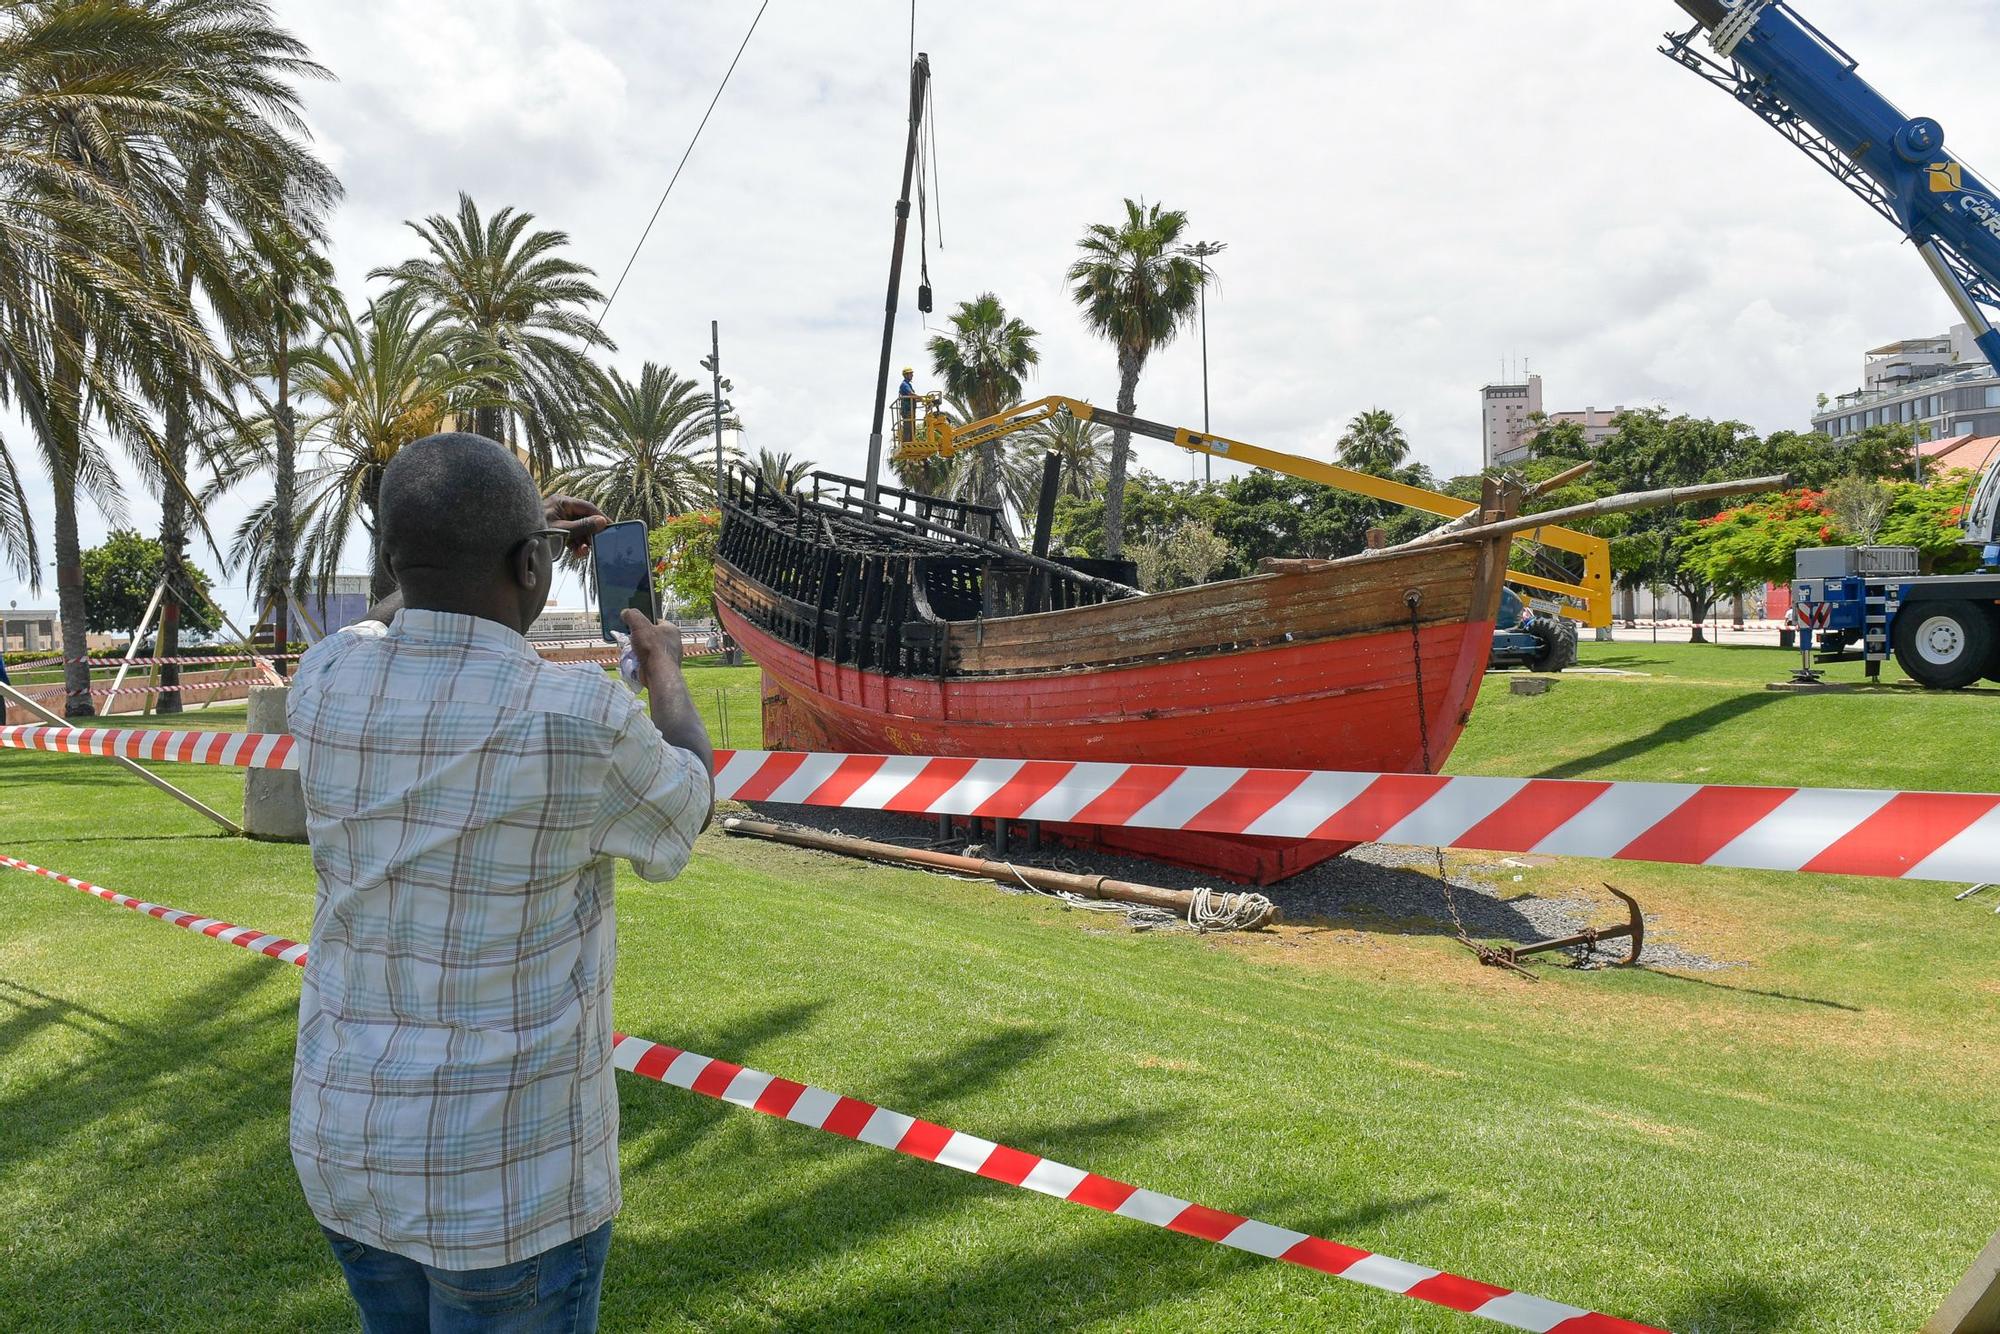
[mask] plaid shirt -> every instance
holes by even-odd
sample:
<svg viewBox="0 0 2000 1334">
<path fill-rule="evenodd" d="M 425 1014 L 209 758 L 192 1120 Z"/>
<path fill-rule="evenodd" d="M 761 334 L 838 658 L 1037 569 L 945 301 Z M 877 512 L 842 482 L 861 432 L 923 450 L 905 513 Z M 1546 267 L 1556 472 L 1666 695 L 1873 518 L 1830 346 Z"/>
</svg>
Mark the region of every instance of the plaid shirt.
<svg viewBox="0 0 2000 1334">
<path fill-rule="evenodd" d="M 709 809 L 710 785 L 696 757 L 664 742 L 635 697 L 598 667 L 545 663 L 518 634 L 491 620 L 406 609 L 391 624 L 354 624 L 304 655 L 288 705 L 318 883 L 295 1061 L 289 1145 L 315 1217 L 341 1234 L 436 1267 L 457 1270 L 512 1264 L 596 1229 L 620 1209 L 611 1007 L 615 946 L 612 858 L 628 858 L 642 878 L 664 881 L 682 870 Z"/>
</svg>

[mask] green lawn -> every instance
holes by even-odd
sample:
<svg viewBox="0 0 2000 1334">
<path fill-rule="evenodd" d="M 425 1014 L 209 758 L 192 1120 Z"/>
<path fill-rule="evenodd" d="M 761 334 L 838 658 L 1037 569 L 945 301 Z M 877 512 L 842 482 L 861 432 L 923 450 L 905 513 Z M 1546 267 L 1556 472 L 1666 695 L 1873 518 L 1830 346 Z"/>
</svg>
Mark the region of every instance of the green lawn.
<svg viewBox="0 0 2000 1334">
<path fill-rule="evenodd" d="M 1844 693 L 1791 694 L 1763 689 L 1766 682 L 1783 681 L 1799 661 L 1796 652 L 1745 646 L 1584 642 L 1581 666 L 1645 674 L 1613 677 L 1566 671 L 1545 697 L 1512 696 L 1507 672 L 1487 675 L 1473 721 L 1447 765 L 1453 773 L 1696 782 L 2000 791 L 2000 686 L 1941 693 L 1919 690 L 1891 663 L 1884 668 L 1884 686 Z M 1825 666 L 1829 682 L 1862 684 L 1859 661 Z"/>
<path fill-rule="evenodd" d="M 1548 971 L 1538 986 L 1486 969 L 1420 923 L 1301 922 L 1245 939 L 1130 933 L 1037 899 L 708 834 L 688 875 L 664 887 L 621 878 L 619 1020 L 627 1030 L 852 1094 L 1146 1186 L 1496 1283 L 1685 1330 L 1884 1330 L 1916 1327 L 2000 1222 L 2000 1097 L 1994 1093 L 2000 917 L 1942 886 L 1578 861 L 1523 868 L 1509 890 L 1571 892 L 1604 876 L 1640 895 L 1663 935 L 1744 967 L 1701 973 Z M 344 1290 L 293 1179 L 283 1137 L 297 972 L 9 871 L 0 873 L 0 1324 L 11 1330 L 351 1328 Z M 626 1205 L 612 1245 L 606 1329 L 1476 1329 L 1483 1323 L 755 1116 L 656 1083 L 621 1081 Z M 1585 661 L 1653 673 L 1648 679 L 1564 677 L 1550 696 L 1517 700 L 1493 677 L 1453 765 L 1459 771 L 1990 787 L 1996 697 L 1764 697 L 1787 660 L 1751 650 L 1589 644 Z M 217 838 L 194 816 L 96 759 L 0 751 L 0 849 L 134 894 L 299 937 L 308 930 L 312 883 L 306 849 Z M 698 669 L 694 697 L 739 746 L 754 736 L 755 669 Z M 175 778 L 226 810 L 241 798 L 234 771 L 172 767 Z M 190 725 L 240 725 L 241 706 L 187 715 Z"/>
</svg>

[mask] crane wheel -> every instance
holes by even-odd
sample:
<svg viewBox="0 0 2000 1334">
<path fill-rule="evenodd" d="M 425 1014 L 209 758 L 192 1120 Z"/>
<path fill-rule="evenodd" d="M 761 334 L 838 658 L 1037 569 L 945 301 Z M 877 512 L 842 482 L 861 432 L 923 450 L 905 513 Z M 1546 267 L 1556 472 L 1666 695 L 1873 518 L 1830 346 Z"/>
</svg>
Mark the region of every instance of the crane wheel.
<svg viewBox="0 0 2000 1334">
<path fill-rule="evenodd" d="M 1997 633 L 1994 618 L 1980 605 L 1960 600 L 1906 602 L 1895 615 L 1894 650 L 1898 663 L 1911 678 L 1927 689 L 1955 690 L 1969 686 L 1994 669 Z"/>
</svg>

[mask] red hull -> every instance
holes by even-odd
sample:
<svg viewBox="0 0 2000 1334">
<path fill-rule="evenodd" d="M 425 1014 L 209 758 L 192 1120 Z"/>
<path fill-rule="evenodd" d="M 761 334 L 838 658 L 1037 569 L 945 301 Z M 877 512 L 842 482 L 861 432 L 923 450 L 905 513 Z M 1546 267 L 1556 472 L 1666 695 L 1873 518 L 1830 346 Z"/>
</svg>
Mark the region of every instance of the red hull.
<svg viewBox="0 0 2000 1334">
<path fill-rule="evenodd" d="M 771 747 L 828 751 L 1415 772 L 1442 765 L 1462 730 L 1491 644 L 1492 618 L 1432 622 L 1418 629 L 1424 698 L 1420 710 L 1411 631 L 1405 628 L 1086 670 L 938 679 L 891 676 L 818 658 L 773 637 L 718 600 L 722 623 L 765 669 L 765 739 Z M 1345 850 L 1353 844 L 1067 827 L 1052 830 L 1069 840 L 1201 869 L 1238 881 L 1269 884 Z M 1429 722 L 1428 747 L 1418 725 L 1420 716 Z"/>
</svg>

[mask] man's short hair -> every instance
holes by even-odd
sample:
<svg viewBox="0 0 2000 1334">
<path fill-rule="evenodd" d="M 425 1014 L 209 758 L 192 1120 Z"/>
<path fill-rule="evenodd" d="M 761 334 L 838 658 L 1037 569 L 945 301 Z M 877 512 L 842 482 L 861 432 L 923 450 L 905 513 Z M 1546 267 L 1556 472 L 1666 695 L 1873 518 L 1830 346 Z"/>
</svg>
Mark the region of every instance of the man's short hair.
<svg viewBox="0 0 2000 1334">
<path fill-rule="evenodd" d="M 394 570 L 422 569 L 477 576 L 490 570 L 527 536 L 545 526 L 542 498 L 527 469 L 513 453 L 490 438 L 463 432 L 428 435 L 401 448 L 384 471 L 378 503 L 381 547 Z"/>
</svg>

